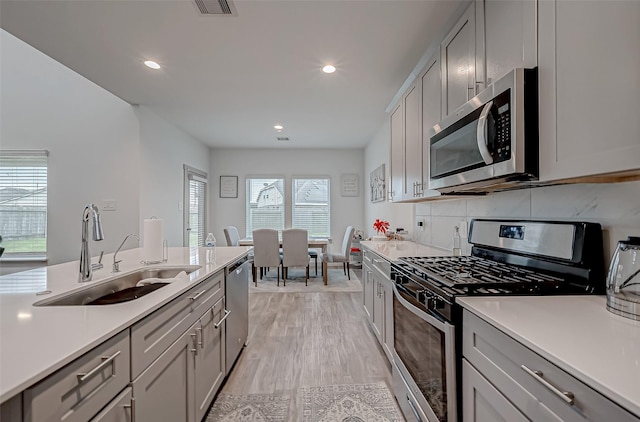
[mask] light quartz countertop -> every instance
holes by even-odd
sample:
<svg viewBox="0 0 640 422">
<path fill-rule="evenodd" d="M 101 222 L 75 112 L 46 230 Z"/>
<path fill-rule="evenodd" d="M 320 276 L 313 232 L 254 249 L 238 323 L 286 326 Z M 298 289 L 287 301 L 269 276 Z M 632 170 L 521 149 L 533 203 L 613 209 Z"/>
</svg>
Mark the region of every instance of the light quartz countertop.
<svg viewBox="0 0 640 422">
<path fill-rule="evenodd" d="M 637 416 L 640 416 L 640 323 L 606 311 L 606 296 L 545 296 L 501 297 L 465 297 L 455 299 L 463 307 L 494 326 Z"/>
<path fill-rule="evenodd" d="M 390 261 L 397 261 L 400 257 L 411 256 L 448 256 L 452 255 L 452 251 L 432 246 L 423 245 L 412 241 L 395 241 L 361 241 L 360 244 L 373 252 Z"/>
<path fill-rule="evenodd" d="M 94 271 L 92 282 L 78 283 L 79 261 L 70 262 L 7 275 L 0 277 L 0 403 L 7 400 L 143 318 L 189 289 L 246 255 L 252 247 L 215 247 L 215 261 L 207 262 L 206 248 L 169 248 L 169 260 L 162 264 L 142 266 L 141 248 L 122 251 L 117 256 L 122 260 L 118 277 L 142 268 L 172 267 L 190 265 L 196 265 L 202 267 L 191 273 L 187 279 L 175 281 L 164 287 L 135 300 L 119 304 L 96 306 L 34 306 L 34 303 L 46 300 L 114 278 L 111 272 L 112 254 L 105 255 L 103 259 L 104 268 Z M 35 295 L 44 290 L 51 290 L 49 295 Z"/>
</svg>

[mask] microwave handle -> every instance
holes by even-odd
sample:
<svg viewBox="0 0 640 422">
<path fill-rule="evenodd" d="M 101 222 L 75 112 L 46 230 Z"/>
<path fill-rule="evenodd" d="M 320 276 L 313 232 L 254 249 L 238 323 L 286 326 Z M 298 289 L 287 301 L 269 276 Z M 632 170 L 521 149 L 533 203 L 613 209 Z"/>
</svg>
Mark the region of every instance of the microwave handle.
<svg viewBox="0 0 640 422">
<path fill-rule="evenodd" d="M 486 165 L 493 164 L 493 158 L 487 146 L 487 121 L 488 115 L 493 105 L 493 101 L 491 101 L 485 105 L 478 120 L 477 133 L 477 145 L 480 153 Z"/>
</svg>

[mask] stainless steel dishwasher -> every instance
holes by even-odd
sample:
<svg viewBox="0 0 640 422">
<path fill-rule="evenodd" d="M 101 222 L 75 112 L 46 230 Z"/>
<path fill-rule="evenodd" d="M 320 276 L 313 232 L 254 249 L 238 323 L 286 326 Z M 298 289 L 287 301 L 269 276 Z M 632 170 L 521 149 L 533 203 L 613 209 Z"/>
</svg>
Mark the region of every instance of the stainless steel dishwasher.
<svg viewBox="0 0 640 422">
<path fill-rule="evenodd" d="M 245 256 L 228 267 L 227 268 L 225 293 L 226 297 L 226 309 L 230 312 L 226 320 L 226 374 L 228 374 L 239 355 L 246 342 L 248 334 L 248 289 L 250 269 L 250 263 Z"/>
</svg>

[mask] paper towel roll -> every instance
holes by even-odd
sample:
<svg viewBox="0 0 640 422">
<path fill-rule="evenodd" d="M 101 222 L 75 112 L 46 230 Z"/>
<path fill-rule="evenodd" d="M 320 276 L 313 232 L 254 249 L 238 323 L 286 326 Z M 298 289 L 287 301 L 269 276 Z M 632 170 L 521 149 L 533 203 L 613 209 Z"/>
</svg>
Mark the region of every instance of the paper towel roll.
<svg viewBox="0 0 640 422">
<path fill-rule="evenodd" d="M 159 262 L 163 260 L 164 223 L 162 219 L 151 218 L 153 219 L 145 219 L 143 226 L 143 243 L 142 260 L 148 262 Z"/>
</svg>

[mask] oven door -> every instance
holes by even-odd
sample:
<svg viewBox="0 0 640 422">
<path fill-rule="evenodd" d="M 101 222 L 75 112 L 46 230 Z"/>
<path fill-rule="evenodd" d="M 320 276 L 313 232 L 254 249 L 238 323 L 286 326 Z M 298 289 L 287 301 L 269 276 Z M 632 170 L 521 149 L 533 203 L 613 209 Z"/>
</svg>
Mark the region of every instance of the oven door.
<svg viewBox="0 0 640 422">
<path fill-rule="evenodd" d="M 402 286 L 394 285 L 393 309 L 394 313 L 394 363 L 404 382 L 412 394 L 408 395 L 405 391 L 395 388 L 394 392 L 403 410 L 410 409 L 404 414 L 409 418 L 415 416 L 417 420 L 421 420 L 420 413 L 424 413 L 429 421 L 456 421 L 455 350 L 455 329 L 453 325 L 430 315 L 411 293 Z M 417 403 L 412 403 L 411 396 L 416 398 Z"/>
</svg>

